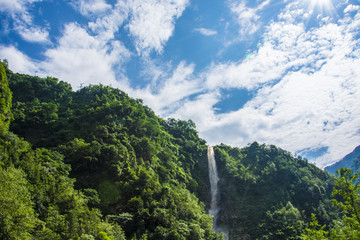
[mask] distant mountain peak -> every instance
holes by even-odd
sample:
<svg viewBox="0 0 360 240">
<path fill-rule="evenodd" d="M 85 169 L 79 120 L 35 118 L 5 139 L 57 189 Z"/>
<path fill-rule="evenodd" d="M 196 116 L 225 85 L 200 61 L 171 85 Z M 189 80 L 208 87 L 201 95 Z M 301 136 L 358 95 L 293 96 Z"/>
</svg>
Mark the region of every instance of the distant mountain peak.
<svg viewBox="0 0 360 240">
<path fill-rule="evenodd" d="M 339 169 L 340 167 L 347 168 L 353 168 L 353 164 L 355 159 L 360 156 L 360 145 L 354 149 L 354 150 L 339 161 L 325 168 L 329 173 L 336 174 L 336 169 Z"/>
</svg>

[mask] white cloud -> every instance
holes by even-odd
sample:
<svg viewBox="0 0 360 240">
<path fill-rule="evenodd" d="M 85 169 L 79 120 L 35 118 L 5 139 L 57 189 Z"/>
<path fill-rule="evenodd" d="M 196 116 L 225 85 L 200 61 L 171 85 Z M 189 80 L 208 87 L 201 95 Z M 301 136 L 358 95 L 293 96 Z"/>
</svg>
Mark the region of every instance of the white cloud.
<svg viewBox="0 0 360 240">
<path fill-rule="evenodd" d="M 130 52 L 125 48 L 121 42 L 115 40 L 109 41 L 104 41 L 100 38 L 89 35 L 87 31 L 76 23 L 71 23 L 65 26 L 63 35 L 59 40 L 57 47 L 46 50 L 44 54 L 46 60 L 40 61 L 36 61 L 28 57 L 12 46 L 9 47 L 1 46 L 0 51 L 0 57 L 8 59 L 11 69 L 18 72 L 42 76 L 55 76 L 71 84 L 74 89 L 76 89 L 83 85 L 96 84 L 101 83 L 105 85 L 110 85 L 121 88 L 128 88 L 127 78 L 122 73 L 122 65 L 130 56 Z"/>
<path fill-rule="evenodd" d="M 172 35 L 174 30 L 175 20 L 179 18 L 182 14 L 189 2 L 188 0 L 150 0 L 146 1 L 136 0 L 126 2 L 130 9 L 130 18 L 129 22 L 126 26 L 131 34 L 134 38 L 136 48 L 139 53 L 147 55 L 153 50 L 161 54 L 164 45 Z"/>
<path fill-rule="evenodd" d="M 128 90 L 131 95 L 143 99 L 145 103 L 151 107 L 156 113 L 162 116 L 169 116 L 177 110 L 189 96 L 200 91 L 201 89 L 200 85 L 201 81 L 199 79 L 195 79 L 193 74 L 195 65 L 191 64 L 187 66 L 185 62 L 180 62 L 178 66 L 174 69 L 170 76 L 166 74 L 162 73 L 160 77 L 162 77 L 152 86 L 149 85 L 146 89 Z"/>
<path fill-rule="evenodd" d="M 12 18 L 14 22 L 14 26 L 13 27 L 24 40 L 30 42 L 36 42 L 45 43 L 49 41 L 48 36 L 49 36 L 48 29 L 44 28 L 34 25 L 32 17 L 28 12 L 28 8 L 35 2 L 39 2 L 43 0 L 2 0 L 0 3 L 0 12 L 5 12 L 8 16 Z"/>
<path fill-rule="evenodd" d="M 66 26 L 63 35 L 59 41 L 58 47 L 46 51 L 45 54 L 47 58 L 43 65 L 48 73 L 72 84 L 73 88 L 77 88 L 81 85 L 95 84 L 100 83 L 107 85 L 111 85 L 115 87 L 120 86 L 118 80 L 122 80 L 126 79 L 121 75 L 121 70 L 115 78 L 113 67 L 120 66 L 120 70 L 122 65 L 130 55 L 129 51 L 118 41 L 103 41 L 95 36 L 90 36 L 85 29 L 76 24 L 72 23 L 67 25 Z"/>
<path fill-rule="evenodd" d="M 18 25 L 16 28 L 16 29 L 21 37 L 25 40 L 29 42 L 38 42 L 45 43 L 49 41 L 49 33 L 46 28 L 41 28 L 37 26 L 30 27 L 25 25 Z"/>
<path fill-rule="evenodd" d="M 71 3 L 78 9 L 79 9 L 80 13 L 86 16 L 96 15 L 101 14 L 106 12 L 112 8 L 111 5 L 107 4 L 105 0 L 76 0 Z"/>
<path fill-rule="evenodd" d="M 98 37 L 103 39 L 104 40 L 109 40 L 114 38 L 114 34 L 118 31 L 120 27 L 128 17 L 128 11 L 127 7 L 122 5 L 123 4 L 117 4 L 108 14 L 99 16 L 94 22 L 89 22 L 88 25 L 89 29 L 94 33 L 98 35 Z"/>
<path fill-rule="evenodd" d="M 209 144 L 218 144 L 222 142 L 236 146 L 243 146 L 252 141 L 257 141 L 274 144 L 293 152 L 308 149 L 327 147 L 327 152 L 322 156 L 315 159 L 318 166 L 323 167 L 328 163 L 342 157 L 360 143 L 360 137 L 358 133 L 360 129 L 360 111 L 358 104 L 360 97 L 360 53 L 359 47 L 360 41 L 356 37 L 360 29 L 360 14 L 343 19 L 336 24 L 328 23 L 316 28 L 306 29 L 303 23 L 295 23 L 293 17 L 298 13 L 293 13 L 291 8 L 287 8 L 281 15 L 281 22 L 271 22 L 263 38 L 268 40 L 248 59 L 237 62 L 221 63 L 217 64 L 213 63 L 203 75 L 208 91 L 200 95 L 193 100 L 188 99 L 173 115 L 195 120 L 201 136 L 208 140 Z M 243 108 L 229 113 L 215 114 L 214 106 L 220 99 L 217 91 L 226 88 L 246 88 L 256 92 L 256 96 L 245 104 Z"/>
<path fill-rule="evenodd" d="M 205 28 L 196 28 L 193 30 L 202 34 L 202 35 L 209 36 L 216 35 L 217 33 L 217 31 Z"/>
<path fill-rule="evenodd" d="M 257 9 L 262 10 L 263 9 L 270 4 L 271 0 L 264 0 L 257 8 Z"/>
<path fill-rule="evenodd" d="M 39 2 L 43 0 L 1 0 L 0 3 L 0 11 L 9 12 L 11 13 L 22 12 L 26 11 L 27 5 L 28 5 L 34 2 Z"/>
<path fill-rule="evenodd" d="M 150 52 L 154 51 L 158 53 L 161 53 L 165 44 L 172 35 L 175 27 L 175 22 L 182 14 L 189 3 L 189 0 L 151 0 L 147 1 L 137 0 L 129 0 L 119 1 L 112 7 L 102 0 L 84 0 L 74 5 L 81 13 L 87 16 L 95 17 L 94 21 L 89 23 L 89 28 L 95 33 L 101 35 L 103 39 L 111 39 L 118 30 L 124 23 L 127 20 L 125 27 L 133 38 L 134 47 L 139 55 L 148 56 Z M 107 14 L 101 14 L 105 12 Z"/>
<path fill-rule="evenodd" d="M 358 5 L 350 5 L 352 4 L 349 5 L 344 9 L 344 13 L 350 13 L 348 12 L 358 11 L 360 8 L 360 6 Z"/>
<path fill-rule="evenodd" d="M 230 1 L 230 2 L 229 6 L 231 11 L 235 16 L 236 21 L 240 28 L 239 29 L 239 36 L 241 40 L 245 39 L 247 36 L 252 35 L 258 31 L 261 27 L 263 24 L 260 20 L 261 13 L 260 12 L 266 7 L 270 4 L 271 0 L 266 0 L 262 1 L 259 5 L 253 8 L 247 6 L 246 2 L 247 1 L 244 0 L 240 1 Z"/>
<path fill-rule="evenodd" d="M 236 4 L 234 2 L 231 7 L 231 11 L 236 15 L 237 21 L 240 27 L 239 31 L 240 35 L 241 38 L 245 37 L 245 36 L 254 34 L 260 27 L 261 23 L 259 22 L 260 16 L 256 14 L 257 10 L 256 9 L 247 7 L 245 2 L 241 0 L 241 2 Z"/>
<path fill-rule="evenodd" d="M 43 75 L 40 70 L 38 64 L 35 60 L 35 62 L 27 56 L 14 47 L 12 46 L 6 46 L 0 45 L 0 58 L 8 60 L 10 69 L 15 72 L 26 73 L 34 75 Z"/>
<path fill-rule="evenodd" d="M 207 140 L 210 144 L 215 143 L 220 143 L 221 139 L 220 135 L 226 134 L 224 130 L 224 125 L 219 122 L 219 117 L 214 114 L 213 107 L 219 100 L 220 96 L 217 91 L 211 91 L 200 94 L 193 99 L 186 98 L 181 103 L 176 110 L 167 116 L 172 118 L 188 120 L 189 119 L 193 120 L 196 124 L 197 129 L 200 133 L 200 135 L 205 136 Z M 207 135 L 203 133 L 207 131 L 212 132 L 218 137 L 216 139 L 212 138 L 212 135 Z M 217 131 L 216 126 L 220 126 L 221 130 Z M 227 139 L 226 137 L 222 139 Z"/>
</svg>

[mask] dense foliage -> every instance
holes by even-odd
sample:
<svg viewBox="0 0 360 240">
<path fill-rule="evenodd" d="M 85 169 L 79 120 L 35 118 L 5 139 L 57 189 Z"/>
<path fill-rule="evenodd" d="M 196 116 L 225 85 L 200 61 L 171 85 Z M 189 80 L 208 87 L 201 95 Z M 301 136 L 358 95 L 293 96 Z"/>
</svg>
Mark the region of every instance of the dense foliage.
<svg viewBox="0 0 360 240">
<path fill-rule="evenodd" d="M 32 148 L 30 144 L 3 128 L 0 134 L 0 228 L 0 239 L 125 239 L 123 232 L 117 224 L 110 224 L 102 219 L 100 211 L 94 208 L 88 208 L 89 199 L 83 192 L 74 189 L 74 180 L 68 177 L 70 166 L 63 162 L 64 156 L 55 151 L 43 148 Z M 0 62 L 0 69 L 2 74 L 1 91 L 1 96 L 6 96 L 1 105 L 1 114 L 9 114 L 9 109 L 11 98 L 11 94 L 8 86 L 3 64 Z M 1 126 L 8 125 L 9 119 L 1 117 Z"/>
<path fill-rule="evenodd" d="M 132 99 L 120 90 L 101 85 L 84 87 L 74 92 L 70 85 L 53 77 L 42 78 L 14 73 L 5 66 L 1 71 L 1 108 L 0 114 L 2 126 L 0 164 L 0 239 L 196 239 L 222 239 L 221 234 L 212 231 L 212 217 L 207 214 L 210 198 L 206 142 L 198 136 L 194 122 L 160 118 L 140 100 Z M 331 220 L 338 218 L 337 208 L 331 204 L 330 196 L 334 183 L 334 178 L 301 158 L 295 158 L 285 151 L 275 147 L 254 143 L 242 149 L 221 145 L 214 148 L 220 177 L 220 216 L 217 223 L 229 234 L 230 239 L 299 239 L 310 221 L 312 212 L 316 214 L 319 224 L 332 226 Z"/>
<path fill-rule="evenodd" d="M 321 170 L 301 158 L 294 158 L 290 153 L 271 145 L 261 145 L 255 142 L 247 147 L 240 149 L 222 145 L 215 148 L 216 157 L 220 175 L 221 207 L 222 211 L 220 223 L 229 228 L 230 234 L 234 239 L 299 239 L 311 217 L 311 213 L 316 213 L 321 223 L 331 224 L 332 220 L 338 218 L 337 209 L 331 203 L 330 196 L 334 186 L 333 179 L 328 173 Z"/>
<path fill-rule="evenodd" d="M 353 174 L 351 169 L 339 168 L 341 169 L 336 171 L 339 178 L 335 182 L 336 186 L 333 191 L 332 195 L 340 197 L 340 199 L 334 199 L 333 204 L 340 207 L 343 210 L 344 214 L 343 218 L 335 222 L 335 225 L 327 231 L 325 229 L 326 225 L 321 226 L 318 222 L 315 214 L 312 215 L 312 222 L 310 223 L 310 227 L 306 229 L 306 233 L 302 235 L 304 240 L 312 240 L 335 239 L 360 239 L 360 185 L 356 183 L 358 182 L 360 173 Z"/>
<path fill-rule="evenodd" d="M 86 209 L 82 210 L 75 204 L 66 204 L 80 211 L 90 211 L 89 216 L 97 217 L 100 224 L 109 224 L 113 230 L 123 228 L 126 239 L 221 239 L 220 235 L 212 231 L 212 217 L 205 213 L 205 205 L 193 194 L 204 195 L 202 186 L 207 185 L 207 178 L 199 178 L 207 174 L 207 169 L 199 169 L 199 166 L 206 164 L 206 142 L 198 137 L 194 124 L 190 121 L 164 120 L 159 118 L 139 100 L 132 99 L 120 90 L 105 86 L 88 86 L 74 92 L 68 84 L 49 77 L 44 79 L 13 73 L 7 68 L 9 84 L 13 92 L 13 110 L 14 120 L 10 127 L 12 131 L 30 141 L 39 153 L 32 163 L 25 161 L 31 168 L 40 164 L 46 165 L 50 163 L 56 165 L 59 172 L 49 172 L 49 176 L 62 185 L 48 191 L 47 180 L 43 183 L 44 187 L 30 194 L 26 207 L 34 212 L 29 218 L 37 215 L 35 199 L 47 199 L 53 193 L 56 202 L 66 199 L 66 195 L 76 196 Z M 81 225 L 85 217 L 67 215 L 59 219 L 65 224 Z M 90 230 L 85 229 L 83 233 L 102 239 L 100 233 L 114 236 L 113 232 L 100 229 Z M 41 203 L 42 208 L 55 214 L 67 208 L 53 208 L 51 203 Z M 80 235 L 60 235 L 63 239 L 76 239 L 82 235 Z M 64 230 L 66 226 L 60 226 L 56 221 L 52 221 L 58 232 Z M 100 209 L 109 223 L 100 220 L 100 213 L 96 208 Z M 23 170 L 33 174 L 32 168 Z M 42 150 L 46 152 L 46 158 L 42 157 Z M 12 181 L 10 175 L 4 181 Z M 33 151 L 27 142 L 28 151 Z M 17 143 L 9 143 L 10 147 Z M 45 220 L 49 217 L 44 213 Z M 119 229 L 119 236 L 123 237 Z"/>
<path fill-rule="evenodd" d="M 2 62 L 1 64 L 0 62 L 0 134 L 4 134 L 8 129 L 11 117 L 11 112 L 10 112 L 12 101 L 12 94 L 8 86 L 8 83 L 5 68 Z M 6 64 L 7 64 L 7 62 L 3 62 Z"/>
</svg>

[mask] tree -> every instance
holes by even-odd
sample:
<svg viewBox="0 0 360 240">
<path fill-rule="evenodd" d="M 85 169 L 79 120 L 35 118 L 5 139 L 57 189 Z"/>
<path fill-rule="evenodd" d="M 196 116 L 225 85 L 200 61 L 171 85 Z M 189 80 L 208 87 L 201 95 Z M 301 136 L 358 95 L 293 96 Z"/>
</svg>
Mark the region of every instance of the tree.
<svg viewBox="0 0 360 240">
<path fill-rule="evenodd" d="M 338 177 L 335 183 L 335 187 L 332 193 L 332 197 L 340 197 L 337 199 L 333 199 L 333 204 L 341 208 L 343 212 L 344 216 L 340 221 L 336 221 L 334 226 L 328 232 L 324 230 L 327 226 L 320 226 L 317 221 L 315 215 L 312 215 L 312 221 L 310 224 L 310 228 L 306 228 L 306 234 L 303 234 L 303 239 L 360 239 L 360 185 L 356 183 L 358 179 L 360 173 L 352 174 L 352 169 L 340 168 L 340 171 L 336 170 Z"/>
<path fill-rule="evenodd" d="M 0 134 L 2 134 L 6 131 L 8 130 L 10 122 L 11 116 L 10 107 L 11 109 L 12 94 L 9 88 L 6 73 L 5 68 L 2 62 L 0 62 Z"/>
<path fill-rule="evenodd" d="M 302 220 L 301 214 L 299 210 L 293 206 L 291 202 L 287 202 L 286 206 L 285 206 L 280 209 L 276 210 L 273 212 L 268 211 L 261 227 L 263 229 L 265 229 L 266 234 L 260 237 L 260 239 L 297 239 L 301 232 L 303 228 L 304 223 Z"/>
<path fill-rule="evenodd" d="M 0 239 L 31 239 L 31 232 L 34 228 L 37 220 L 33 208 L 33 203 L 31 200 L 31 196 L 28 187 L 29 185 L 26 180 L 23 171 L 11 167 L 6 170 L 0 167 Z"/>
</svg>

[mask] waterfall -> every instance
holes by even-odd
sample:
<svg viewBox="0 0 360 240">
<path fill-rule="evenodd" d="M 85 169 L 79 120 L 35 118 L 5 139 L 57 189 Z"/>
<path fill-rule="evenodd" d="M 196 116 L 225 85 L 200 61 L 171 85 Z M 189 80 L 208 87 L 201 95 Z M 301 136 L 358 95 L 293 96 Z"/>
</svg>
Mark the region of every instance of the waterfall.
<svg viewBox="0 0 360 240">
<path fill-rule="evenodd" d="M 207 157 L 208 155 L 209 175 L 211 191 L 211 202 L 209 214 L 214 216 L 214 222 L 213 227 L 216 232 L 217 229 L 217 225 L 218 205 L 217 203 L 218 199 L 218 181 L 219 181 L 216 164 L 214 151 L 212 146 L 208 146 Z"/>
<path fill-rule="evenodd" d="M 209 175 L 211 191 L 211 203 L 209 213 L 210 215 L 214 216 L 213 226 L 213 230 L 218 232 L 222 232 L 223 234 L 224 240 L 228 240 L 229 238 L 229 232 L 226 226 L 222 225 L 223 226 L 218 226 L 217 224 L 217 220 L 219 211 L 218 206 L 219 195 L 218 186 L 219 179 L 217 171 L 216 163 L 215 158 L 215 154 L 212 146 L 208 146 L 207 156 L 208 158 L 209 171 Z"/>
</svg>

